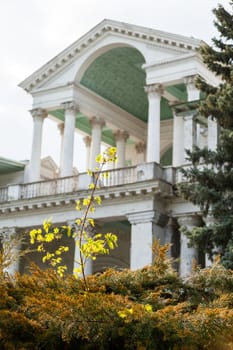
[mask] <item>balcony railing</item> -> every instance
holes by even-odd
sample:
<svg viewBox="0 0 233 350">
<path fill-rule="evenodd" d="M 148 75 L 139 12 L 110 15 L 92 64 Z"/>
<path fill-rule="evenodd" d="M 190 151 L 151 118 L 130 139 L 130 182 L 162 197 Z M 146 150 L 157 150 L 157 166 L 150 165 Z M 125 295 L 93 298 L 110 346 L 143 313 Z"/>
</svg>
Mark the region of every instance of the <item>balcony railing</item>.
<svg viewBox="0 0 233 350">
<path fill-rule="evenodd" d="M 78 176 L 75 176 L 71 177 L 60 178 L 49 180 L 31 183 L 25 184 L 20 185 L 20 198 L 23 199 L 36 198 L 34 197 L 43 196 L 54 195 L 64 193 L 69 193 L 77 191 L 78 187 Z"/>
<path fill-rule="evenodd" d="M 122 185 L 132 183 L 138 181 L 137 178 L 136 167 L 126 167 L 128 168 L 115 169 L 104 171 L 100 174 L 100 186 L 107 187 Z"/>
<path fill-rule="evenodd" d="M 8 187 L 1 187 L 0 190 L 0 201 L 3 202 L 4 202 L 8 200 Z"/>
<path fill-rule="evenodd" d="M 26 199 L 30 199 L 44 196 L 57 195 L 65 193 L 71 193 L 83 190 L 87 190 L 92 180 L 88 174 L 84 173 L 74 176 L 41 181 L 30 183 L 9 185 L 4 187 L 0 187 L 0 201 L 1 203 L 14 200 Z M 151 180 L 156 180 L 160 179 L 173 184 L 173 179 L 175 179 L 174 168 L 161 168 L 159 164 L 153 163 L 144 163 L 133 167 L 129 167 L 104 171 L 100 175 L 99 184 L 101 188 L 117 186 Z"/>
</svg>

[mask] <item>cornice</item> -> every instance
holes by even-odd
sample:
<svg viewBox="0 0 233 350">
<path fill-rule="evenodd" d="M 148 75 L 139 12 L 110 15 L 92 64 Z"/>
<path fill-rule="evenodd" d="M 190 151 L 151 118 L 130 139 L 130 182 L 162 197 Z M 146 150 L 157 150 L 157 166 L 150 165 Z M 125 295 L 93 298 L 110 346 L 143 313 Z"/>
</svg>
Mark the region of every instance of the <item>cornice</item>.
<svg viewBox="0 0 233 350">
<path fill-rule="evenodd" d="M 201 40 L 152 29 L 116 21 L 105 19 L 89 31 L 79 39 L 69 46 L 54 58 L 44 65 L 23 81 L 18 85 L 29 93 L 43 82 L 47 80 L 56 74 L 69 64 L 85 50 L 95 42 L 108 33 L 117 34 L 123 36 L 134 38 L 136 40 L 140 40 L 152 44 L 181 50 L 196 51 L 203 42 Z"/>
<path fill-rule="evenodd" d="M 142 68 L 146 70 L 147 69 L 163 65 L 180 61 L 185 61 L 191 59 L 196 59 L 200 61 L 201 63 L 201 60 L 199 54 L 196 52 L 189 52 L 191 53 L 186 53 L 182 55 L 175 57 L 170 58 L 161 60 L 158 60 L 147 64 L 143 64 L 142 67 Z"/>
<path fill-rule="evenodd" d="M 23 199 L 2 203 L 0 209 L 0 215 L 18 215 L 27 212 L 33 213 L 38 210 L 47 212 L 50 209 L 55 210 L 60 207 L 72 208 L 78 199 L 82 200 L 84 198 L 89 194 L 87 190 L 82 191 L 78 191 L 71 194 L 67 193 L 34 198 L 30 199 Z M 107 205 L 108 201 L 112 202 L 112 200 L 123 200 L 125 204 L 126 199 L 132 200 L 133 198 L 145 196 L 159 196 L 162 198 L 169 198 L 173 197 L 172 185 L 160 180 L 147 181 L 118 186 L 112 186 L 111 188 L 105 187 L 97 190 L 96 194 L 100 196 L 103 202 L 103 205 Z"/>
</svg>

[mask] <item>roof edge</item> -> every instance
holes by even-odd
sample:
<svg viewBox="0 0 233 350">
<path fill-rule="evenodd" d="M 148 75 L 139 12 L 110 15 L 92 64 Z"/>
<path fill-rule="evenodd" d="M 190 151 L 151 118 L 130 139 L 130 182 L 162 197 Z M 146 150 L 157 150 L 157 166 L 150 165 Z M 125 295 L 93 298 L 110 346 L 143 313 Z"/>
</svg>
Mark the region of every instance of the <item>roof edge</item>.
<svg viewBox="0 0 233 350">
<path fill-rule="evenodd" d="M 204 43 L 202 40 L 183 36 L 182 35 L 174 34 L 140 26 L 108 19 L 104 19 L 77 40 L 70 45 L 24 80 L 17 85 L 29 93 L 34 88 L 50 77 L 54 75 L 64 67 L 78 55 L 92 43 L 103 35 L 108 32 L 120 33 L 121 35 L 125 35 L 145 40 L 151 43 L 164 44 L 164 45 L 191 51 L 195 51 L 200 45 Z"/>
</svg>

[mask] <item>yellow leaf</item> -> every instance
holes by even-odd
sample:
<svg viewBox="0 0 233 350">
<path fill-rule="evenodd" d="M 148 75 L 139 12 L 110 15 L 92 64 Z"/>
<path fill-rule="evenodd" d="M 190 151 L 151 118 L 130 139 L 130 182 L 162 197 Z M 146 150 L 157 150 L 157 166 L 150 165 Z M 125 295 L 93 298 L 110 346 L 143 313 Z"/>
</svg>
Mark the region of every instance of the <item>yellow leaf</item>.
<svg viewBox="0 0 233 350">
<path fill-rule="evenodd" d="M 150 304 L 146 304 L 145 306 L 145 310 L 148 312 L 152 312 L 152 306 Z"/>
<path fill-rule="evenodd" d="M 94 196 L 94 199 L 98 205 L 101 205 L 101 200 L 100 196 L 96 196 L 95 198 Z"/>
<path fill-rule="evenodd" d="M 50 228 L 52 224 L 51 219 L 47 220 L 44 220 L 43 225 L 43 227 L 46 233 L 50 232 L 49 231 L 49 227 Z M 38 231 L 39 233 L 39 230 Z"/>
<path fill-rule="evenodd" d="M 98 156 L 97 154 L 96 161 L 98 163 L 103 163 L 103 156 L 104 155 L 100 154 Z"/>
<path fill-rule="evenodd" d="M 83 201 L 83 206 L 87 206 L 85 207 L 89 206 L 90 202 L 90 198 L 84 198 Z"/>
<path fill-rule="evenodd" d="M 95 225 L 94 220 L 92 218 L 88 218 L 89 225 L 90 224 L 93 228 Z"/>
<path fill-rule="evenodd" d="M 80 200 L 77 200 L 76 203 L 76 210 L 80 211 L 81 209 L 81 204 Z"/>
<path fill-rule="evenodd" d="M 117 312 L 119 317 L 123 319 L 125 319 L 127 316 L 125 312 L 126 311 L 119 311 Z"/>
<path fill-rule="evenodd" d="M 81 219 L 78 219 L 75 221 L 78 226 L 81 225 L 82 222 Z"/>
</svg>

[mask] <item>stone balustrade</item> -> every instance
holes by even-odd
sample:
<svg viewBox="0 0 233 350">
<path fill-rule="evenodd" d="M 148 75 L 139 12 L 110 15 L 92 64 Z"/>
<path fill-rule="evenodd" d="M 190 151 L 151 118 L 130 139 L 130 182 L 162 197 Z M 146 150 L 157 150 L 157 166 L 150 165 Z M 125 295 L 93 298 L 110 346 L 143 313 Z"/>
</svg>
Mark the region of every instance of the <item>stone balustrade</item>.
<svg viewBox="0 0 233 350">
<path fill-rule="evenodd" d="M 1 203 L 10 201 L 57 195 L 65 193 L 72 193 L 88 189 L 92 179 L 87 173 L 82 173 L 78 175 L 34 182 L 21 184 L 14 184 L 3 187 L 0 187 L 0 201 Z M 134 166 L 104 171 L 100 174 L 99 185 L 102 188 L 107 187 L 105 188 L 111 187 L 144 182 L 147 181 L 154 181 L 161 180 L 173 184 L 175 177 L 175 169 L 171 167 L 162 168 L 159 164 L 151 162 L 152 163 L 145 163 Z"/>
</svg>

